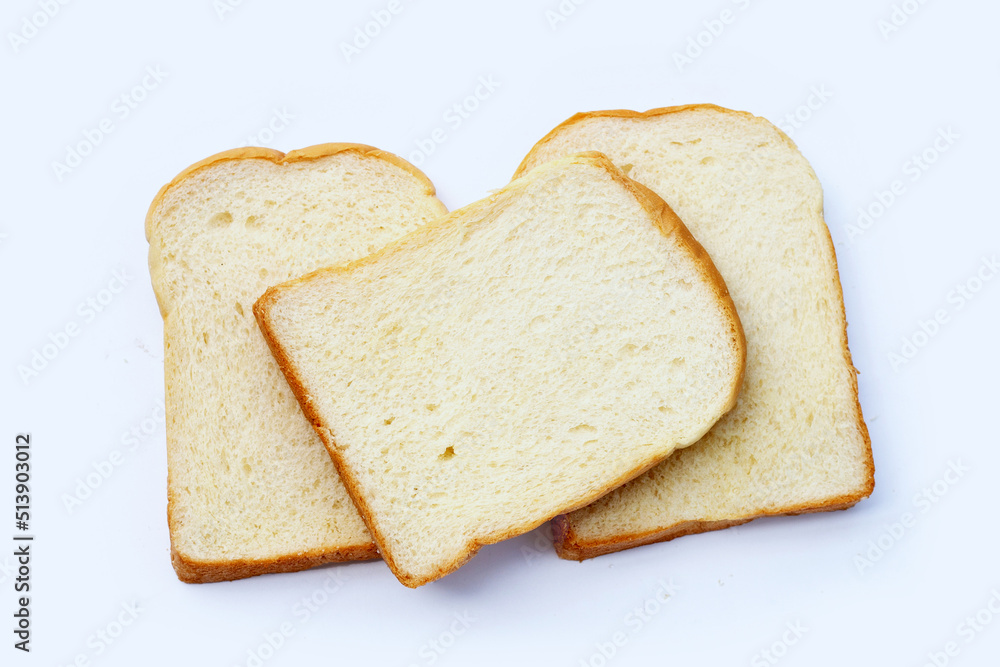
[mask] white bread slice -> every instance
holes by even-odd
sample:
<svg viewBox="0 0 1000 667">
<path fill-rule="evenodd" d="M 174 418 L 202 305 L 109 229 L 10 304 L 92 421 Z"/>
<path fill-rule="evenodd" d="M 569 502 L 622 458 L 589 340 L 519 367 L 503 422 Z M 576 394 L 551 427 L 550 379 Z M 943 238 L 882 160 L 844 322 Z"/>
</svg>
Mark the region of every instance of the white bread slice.
<svg viewBox="0 0 1000 667">
<path fill-rule="evenodd" d="M 871 493 L 874 485 L 871 446 L 858 399 L 856 375 L 848 348 L 844 307 L 834 248 L 824 219 L 821 187 L 811 167 L 788 137 L 764 119 L 710 105 L 656 109 L 645 113 L 618 111 L 577 114 L 540 141 L 521 164 L 518 175 L 548 160 L 583 150 L 601 150 L 632 177 L 658 193 L 674 208 L 712 257 L 730 289 L 746 330 L 748 349 L 746 380 L 736 408 L 722 419 L 704 439 L 591 506 L 556 520 L 557 550 L 563 558 L 582 559 L 635 546 L 744 523 L 757 517 L 848 508 Z"/>
<path fill-rule="evenodd" d="M 393 155 L 359 144 L 326 144 L 284 154 L 270 149 L 248 148 L 223 152 L 189 167 L 162 189 L 151 204 L 146 222 L 150 271 L 164 323 L 168 466 L 168 511 L 173 565 L 179 578 L 187 583 L 229 580 L 271 572 L 294 571 L 328 562 L 378 557 L 373 541 L 342 485 L 328 455 L 299 408 L 252 318 L 252 304 L 268 286 L 329 264 L 364 256 L 445 212 L 429 180 L 413 166 Z"/>
<path fill-rule="evenodd" d="M 268 290 L 253 309 L 265 335 L 311 421 L 326 444 L 385 561 L 402 583 L 414 588 L 457 569 L 482 546 L 529 531 L 559 513 L 586 504 L 659 462 L 676 448 L 695 442 L 734 404 L 742 376 L 745 352 L 741 326 L 725 287 L 707 255 L 662 200 L 625 177 L 602 155 L 590 154 L 557 161 L 355 263 L 323 270 Z"/>
</svg>

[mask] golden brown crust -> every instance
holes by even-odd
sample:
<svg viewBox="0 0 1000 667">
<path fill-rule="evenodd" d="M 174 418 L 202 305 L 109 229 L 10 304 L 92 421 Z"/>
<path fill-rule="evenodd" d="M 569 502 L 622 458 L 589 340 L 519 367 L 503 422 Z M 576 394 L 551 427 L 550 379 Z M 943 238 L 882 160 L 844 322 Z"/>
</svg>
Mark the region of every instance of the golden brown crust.
<svg viewBox="0 0 1000 667">
<path fill-rule="evenodd" d="M 176 523 L 173 514 L 174 499 L 171 490 L 173 486 L 168 483 L 168 523 L 171 535 L 171 560 L 179 580 L 189 583 L 204 583 L 233 580 L 262 574 L 299 571 L 327 563 L 374 559 L 380 556 L 374 544 L 316 549 L 305 552 L 268 559 L 199 560 L 188 557 L 178 551 L 172 541 Z M 223 151 L 195 163 L 183 170 L 157 193 L 148 210 L 145 222 L 146 239 L 152 244 L 154 220 L 163 199 L 168 192 L 198 172 L 217 163 L 230 160 L 265 159 L 279 165 L 323 158 L 346 152 L 355 152 L 363 156 L 384 160 L 413 174 L 425 187 L 427 196 L 434 196 L 436 192 L 434 185 L 424 173 L 405 160 L 391 153 L 363 144 L 341 142 L 321 144 L 291 151 L 287 154 L 269 148 L 247 147 Z M 151 262 L 151 275 L 154 289 L 165 324 L 168 317 L 159 291 L 158 272 Z M 165 380 L 172 375 L 165 372 Z M 149 253 L 152 260 L 153 247 Z"/>
<path fill-rule="evenodd" d="M 367 257 L 332 267 L 323 268 L 299 278 L 268 289 L 253 306 L 254 315 L 279 367 L 285 375 L 304 412 L 326 446 L 349 494 L 379 547 L 383 558 L 397 578 L 406 586 L 414 588 L 444 576 L 456 570 L 475 555 L 481 547 L 529 532 L 552 517 L 527 522 L 504 531 L 469 540 L 465 550 L 450 562 L 439 567 L 429 576 L 415 577 L 400 569 L 385 545 L 385 539 L 372 512 L 359 491 L 360 486 L 338 451 L 332 432 L 323 422 L 302 382 L 300 373 L 273 333 L 270 320 L 270 310 L 283 292 L 323 274 L 347 273 L 420 241 L 435 229 L 467 214 L 472 207 L 487 205 L 505 192 L 523 185 L 513 182 L 488 199 L 452 213 L 413 232 Z M 603 169 L 633 194 L 665 236 L 676 238 L 695 260 L 704 276 L 708 279 L 731 321 L 732 343 L 739 360 L 739 369 L 729 396 L 719 418 L 735 405 L 745 370 L 746 345 L 741 323 L 724 281 L 708 255 L 662 198 L 647 188 L 629 179 L 603 154 L 590 151 L 567 158 L 568 162 L 592 164 Z M 599 491 L 591 493 L 560 511 L 567 512 L 584 507 L 648 470 L 663 460 L 663 456 L 656 456 L 642 462 L 626 473 L 606 483 Z"/>
<path fill-rule="evenodd" d="M 606 117 L 612 118 L 645 119 L 693 110 L 710 110 L 751 119 L 756 117 L 748 112 L 732 110 L 712 104 L 691 104 L 677 106 L 656 108 L 641 112 L 623 109 L 576 113 L 572 116 L 558 125 L 535 144 L 522 161 L 512 178 L 518 178 L 527 170 L 536 151 L 548 143 L 566 128 L 588 119 Z"/>
<path fill-rule="evenodd" d="M 669 540 L 685 535 L 716 530 L 748 522 L 757 518 L 847 509 L 872 493 L 874 489 L 874 464 L 870 436 L 863 415 L 858 393 L 857 370 L 854 366 L 848 344 L 846 312 L 835 249 L 828 227 L 823 219 L 823 227 L 833 269 L 833 286 L 839 296 L 843 353 L 846 365 L 851 370 L 850 380 L 858 429 L 865 443 L 867 457 L 865 463 L 867 474 L 864 485 L 855 493 L 750 516 L 718 521 L 688 521 L 646 533 L 617 536 L 611 539 L 584 544 L 578 540 L 567 517 L 563 515 L 555 519 L 556 551 L 561 558 L 581 560 L 642 545 Z M 553 129 L 530 150 L 515 173 L 515 178 L 527 169 L 536 153 L 566 128 L 588 119 L 604 117 L 614 118 L 645 119 L 693 110 L 708 110 L 749 119 L 757 119 L 753 114 L 708 104 L 693 104 L 680 106 L 656 108 L 643 112 L 628 110 L 612 110 L 577 113 Z M 796 145 L 784 132 L 775 127 L 782 140 L 798 152 Z"/>
<path fill-rule="evenodd" d="M 581 561 L 635 547 L 672 540 L 678 537 L 723 529 L 744 524 L 760 518 L 780 516 L 794 516 L 802 514 L 842 510 L 852 507 L 863 498 L 870 494 L 870 489 L 867 493 L 862 492 L 840 496 L 814 504 L 803 504 L 780 510 L 763 512 L 747 517 L 718 520 L 693 520 L 681 522 L 669 527 L 641 533 L 621 535 L 605 540 L 597 540 L 584 543 L 576 535 L 566 515 L 561 515 L 553 520 L 554 544 L 558 556 L 563 559 Z"/>
<path fill-rule="evenodd" d="M 324 549 L 317 549 L 290 556 L 271 559 L 240 559 L 201 561 L 187 558 L 171 546 L 171 561 L 178 578 L 184 583 L 208 583 L 237 580 L 264 574 L 295 572 L 326 564 L 377 559 L 379 555 L 376 547 L 372 544 L 362 546 L 342 548 L 332 551 Z"/>
<path fill-rule="evenodd" d="M 355 152 L 361 155 L 382 159 L 411 173 L 426 185 L 426 194 L 432 196 L 436 194 L 435 186 L 421 170 L 399 156 L 365 144 L 341 142 L 335 142 L 315 145 L 291 151 L 286 154 L 277 150 L 259 147 L 247 147 L 232 149 L 218 153 L 197 162 L 184 169 L 167 184 L 160 189 L 153 199 L 147 212 L 145 227 L 147 241 L 151 240 L 154 215 L 167 192 L 202 169 L 226 160 L 265 159 L 279 165 L 328 157 L 344 152 Z"/>
</svg>

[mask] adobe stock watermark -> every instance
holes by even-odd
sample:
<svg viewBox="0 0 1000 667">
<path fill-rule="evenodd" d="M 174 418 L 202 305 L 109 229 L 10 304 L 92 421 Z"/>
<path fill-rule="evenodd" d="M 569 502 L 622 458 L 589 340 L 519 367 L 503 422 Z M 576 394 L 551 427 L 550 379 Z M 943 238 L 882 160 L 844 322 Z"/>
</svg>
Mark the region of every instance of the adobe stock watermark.
<svg viewBox="0 0 1000 667">
<path fill-rule="evenodd" d="M 875 538 L 869 541 L 867 550 L 854 556 L 853 562 L 859 574 L 863 575 L 872 568 L 897 544 L 917 526 L 921 516 L 928 514 L 971 469 L 959 459 L 948 461 L 948 466 L 940 477 L 913 495 L 912 500 L 914 511 L 904 512 L 894 523 L 884 525 L 884 530 Z"/>
<path fill-rule="evenodd" d="M 795 131 L 799 129 L 813 117 L 814 113 L 820 110 L 834 96 L 832 92 L 828 90 L 825 84 L 810 87 L 809 96 L 793 111 L 787 114 L 777 123 L 779 128 L 790 137 L 794 137 Z"/>
<path fill-rule="evenodd" d="M 790 648 L 798 643 L 803 636 L 808 632 L 808 628 L 804 627 L 801 621 L 797 620 L 786 623 L 785 628 L 780 637 L 773 642 L 766 648 L 754 654 L 750 663 L 752 667 L 767 667 L 778 664 L 787 654 Z"/>
<path fill-rule="evenodd" d="M 988 257 L 982 257 L 979 266 L 969 277 L 955 285 L 946 295 L 946 305 L 937 308 L 929 318 L 918 320 L 917 326 L 911 334 L 902 337 L 900 347 L 887 354 L 888 361 L 894 372 L 898 373 L 900 368 L 911 363 L 921 350 L 928 346 L 952 320 L 954 316 L 965 309 L 1000 272 L 1000 262 L 996 253 Z"/>
<path fill-rule="evenodd" d="M 621 648 L 627 645 L 629 641 L 643 631 L 666 607 L 667 603 L 681 588 L 671 580 L 665 581 L 661 579 L 657 588 L 654 593 L 624 615 L 621 622 L 623 628 L 613 632 L 609 638 L 595 643 L 593 652 L 588 656 L 579 660 L 578 667 L 605 667 L 616 657 Z"/>
<path fill-rule="evenodd" d="M 483 75 L 478 78 L 476 86 L 470 90 L 468 94 L 445 110 L 441 117 L 446 127 L 438 126 L 423 138 L 414 140 L 416 149 L 410 152 L 407 159 L 416 166 L 421 166 L 430 156 L 434 154 L 439 146 L 447 141 L 451 133 L 461 128 L 481 106 L 484 102 L 490 99 L 502 85 L 493 75 Z"/>
<path fill-rule="evenodd" d="M 92 324 L 101 313 L 105 312 L 116 299 L 135 278 L 126 267 L 120 267 L 113 270 L 110 278 L 102 288 L 79 303 L 75 311 L 76 317 L 71 318 L 63 325 L 56 330 L 48 333 L 46 342 L 30 351 L 28 359 L 17 366 L 16 370 L 23 384 L 27 386 L 55 361 L 74 339 L 78 337 L 88 325 Z"/>
<path fill-rule="evenodd" d="M 107 140 L 110 135 L 144 103 L 151 93 L 159 88 L 169 75 L 160 65 L 150 65 L 145 68 L 142 78 L 134 85 L 124 91 L 115 98 L 110 105 L 109 113 L 92 127 L 85 128 L 81 131 L 82 139 L 66 144 L 62 161 L 54 160 L 51 165 L 54 174 L 60 183 L 75 170 L 82 165 L 85 159 Z"/>
<path fill-rule="evenodd" d="M 874 193 L 874 198 L 868 205 L 858 208 L 856 223 L 845 225 L 845 231 L 851 243 L 871 229 L 877 221 L 884 217 L 899 199 L 908 192 L 907 182 L 916 184 L 934 164 L 957 143 L 961 136 L 955 132 L 951 126 L 938 128 L 933 142 L 922 150 L 912 155 L 901 167 L 902 177 L 892 181 L 887 188 Z"/>
<path fill-rule="evenodd" d="M 5 584 L 9 581 L 14 583 L 12 587 L 20 585 L 17 581 L 19 573 L 19 565 L 9 554 L 0 558 L 0 584 Z"/>
<path fill-rule="evenodd" d="M 954 632 L 957 638 L 946 642 L 939 650 L 934 650 L 927 653 L 927 661 L 923 663 L 923 667 L 945 667 L 961 654 L 963 646 L 967 647 L 986 631 L 1000 615 L 1000 589 L 994 588 L 989 592 L 990 596 L 980 608 L 966 616 L 956 627 Z"/>
<path fill-rule="evenodd" d="M 70 4 L 71 0 L 37 0 L 38 10 L 24 16 L 19 23 L 17 31 L 8 31 L 8 40 L 15 55 L 42 31 L 61 11 L 62 7 Z"/>
<path fill-rule="evenodd" d="M 239 662 L 233 663 L 234 667 L 261 667 L 275 656 L 278 652 L 296 632 L 296 628 L 307 624 L 344 586 L 349 578 L 339 566 L 331 569 L 321 584 L 310 593 L 294 603 L 291 610 L 292 619 L 287 619 L 278 624 L 273 630 L 260 634 L 261 641 L 246 650 L 245 656 Z"/>
<path fill-rule="evenodd" d="M 882 18 L 877 22 L 877 26 L 882 36 L 884 41 L 888 41 L 893 34 L 897 32 L 909 22 L 911 18 L 917 14 L 923 6 L 927 4 L 928 0 L 905 0 L 899 4 L 895 3 L 891 6 L 891 10 L 887 18 Z"/>
<path fill-rule="evenodd" d="M 422 665 L 429 666 L 434 664 L 452 648 L 457 642 L 462 637 L 470 630 L 477 620 L 467 609 L 462 612 L 455 612 L 443 630 L 420 647 L 417 653 L 420 658 L 420 662 L 411 662 L 407 667 L 418 667 Z"/>
<path fill-rule="evenodd" d="M 66 510 L 71 515 L 91 497 L 97 489 L 103 486 L 125 462 L 130 455 L 138 451 L 139 447 L 151 438 L 165 422 L 165 411 L 163 399 L 158 399 L 150 412 L 142 419 L 121 433 L 119 440 L 120 447 L 112 450 L 104 457 L 92 463 L 89 470 L 82 476 L 76 478 L 72 491 L 63 493 L 61 499 Z"/>
<path fill-rule="evenodd" d="M 552 31 L 555 31 L 572 16 L 576 13 L 578 7 L 586 3 L 587 0 L 561 0 L 557 5 L 545 11 L 545 17 Z"/>
<path fill-rule="evenodd" d="M 4 584 L 9 580 L 13 580 L 18 573 L 18 567 L 8 554 L 0 560 L 0 584 Z"/>
<path fill-rule="evenodd" d="M 213 0 L 213 8 L 220 22 L 225 20 L 228 14 L 233 13 L 238 8 L 243 5 L 244 0 Z"/>
<path fill-rule="evenodd" d="M 747 153 L 738 161 L 728 163 L 724 166 L 720 179 L 720 195 L 728 197 L 738 197 L 746 187 L 752 183 L 752 179 L 764 169 L 763 163 L 752 153 Z"/>
<path fill-rule="evenodd" d="M 370 19 L 360 24 L 355 27 L 350 41 L 341 41 L 339 47 L 348 65 L 355 58 L 363 53 L 395 20 L 406 8 L 407 4 L 412 4 L 412 0 L 390 0 L 385 6 L 370 12 Z"/>
<path fill-rule="evenodd" d="M 728 7 L 721 10 L 716 17 L 702 21 L 702 29 L 688 37 L 685 48 L 672 54 L 673 61 L 679 73 L 683 73 L 685 68 L 692 65 L 697 60 L 722 37 L 726 30 L 736 22 L 741 12 L 750 8 L 755 0 L 731 0 L 731 4 L 736 6 L 736 10 Z"/>
<path fill-rule="evenodd" d="M 93 633 L 88 636 L 85 645 L 85 649 L 78 652 L 71 661 L 65 663 L 65 667 L 87 667 L 97 658 L 105 654 L 114 644 L 118 642 L 128 629 L 135 624 L 140 615 L 146 611 L 137 601 L 121 603 L 109 620 Z"/>
<path fill-rule="evenodd" d="M 250 146 L 263 146 L 268 144 L 273 141 L 276 136 L 286 130 L 292 123 L 295 118 L 283 105 L 280 109 L 273 109 L 271 117 L 255 132 L 247 137 L 241 145 L 245 147 Z"/>
<path fill-rule="evenodd" d="M 546 554 L 551 554 L 553 550 L 554 538 L 554 534 L 551 522 L 547 522 L 528 534 L 533 537 L 531 545 L 521 545 L 520 552 L 527 565 L 532 566 L 537 559 L 542 557 Z"/>
</svg>

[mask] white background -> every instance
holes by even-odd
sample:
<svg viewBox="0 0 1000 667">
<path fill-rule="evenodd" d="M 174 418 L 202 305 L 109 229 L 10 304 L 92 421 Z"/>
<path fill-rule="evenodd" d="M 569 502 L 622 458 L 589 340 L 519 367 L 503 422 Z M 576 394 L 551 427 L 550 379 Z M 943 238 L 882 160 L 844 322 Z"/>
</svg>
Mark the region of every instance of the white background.
<svg viewBox="0 0 1000 667">
<path fill-rule="evenodd" d="M 993 665 L 1000 654 L 1000 616 L 971 634 L 959 627 L 1000 589 L 997 526 L 1000 278 L 988 283 L 960 309 L 948 296 L 1000 250 L 997 210 L 998 3 L 968 0 L 928 2 L 887 38 L 878 27 L 893 11 L 890 0 L 653 2 L 589 0 L 553 28 L 545 13 L 559 2 L 403 1 L 402 12 L 349 63 L 339 47 L 389 1 L 350 3 L 248 0 L 221 16 L 210 0 L 152 3 L 107 0 L 68 3 L 17 50 L 10 40 L 39 9 L 38 0 L 7 0 L 0 11 L 3 155 L 0 230 L 1 313 L 0 422 L 0 664 L 66 665 L 81 654 L 94 665 L 247 665 L 265 635 L 289 622 L 294 632 L 263 664 L 485 665 L 500 664 L 772 664 L 758 652 L 782 641 L 789 622 L 806 629 L 794 645 L 776 648 L 782 665 L 922 665 L 953 640 L 960 653 L 949 664 Z M 162 422 L 131 452 L 122 447 L 122 434 L 148 420 L 163 393 L 161 324 L 146 269 L 143 215 L 158 188 L 191 162 L 246 142 L 283 109 L 295 119 L 263 143 L 284 150 L 330 141 L 362 141 L 413 159 L 416 143 L 441 126 L 448 137 L 421 165 L 452 209 L 503 186 L 534 142 L 575 111 L 713 102 L 781 121 L 808 101 L 813 86 L 833 94 L 793 134 L 825 187 L 827 220 L 836 243 L 854 354 L 877 467 L 875 495 L 847 512 L 769 520 L 577 563 L 558 560 L 539 532 L 488 548 L 454 575 L 414 591 L 400 586 L 380 561 L 210 585 L 179 584 L 169 564 L 165 503 L 165 446 Z M 33 438 L 33 652 L 28 656 L 12 649 L 13 440 L 22 431 Z M 52 166 L 106 117 L 115 129 L 60 182 Z M 63 499 L 116 448 L 124 453 L 121 465 L 72 513 Z M 909 362 L 894 369 L 888 358 L 940 308 L 949 319 Z M 71 321 L 81 330 L 36 376 L 24 381 L 17 370 Z M 734 19 L 691 64 L 679 69 L 673 57 L 726 8 Z M 474 91 L 481 75 L 501 84 L 458 129 L 444 122 L 443 113 Z M 903 169 L 947 127 L 960 136 L 916 182 Z M 167 75 L 125 119 L 113 111 L 113 101 L 140 83 L 148 65 Z M 859 237 L 847 227 L 898 178 L 906 191 Z M 118 268 L 133 277 L 101 314 L 86 322 L 77 305 L 101 292 Z M 969 469 L 925 512 L 913 497 L 945 475 L 951 460 Z M 96 634 L 136 600 L 141 613 L 100 655 Z M 333 575 L 343 583 L 305 623 L 296 606 Z M 868 568 L 856 560 L 880 540 L 890 547 Z M 463 635 L 448 636 L 454 613 L 476 619 Z M 916 523 L 897 539 L 886 531 L 909 511 Z M 619 631 L 628 639 L 608 660 L 599 651 Z M 678 586 L 669 601 L 657 596 L 660 579 Z M 630 611 L 646 604 L 657 612 L 643 620 Z M 451 645 L 435 653 L 430 641 Z"/>
</svg>

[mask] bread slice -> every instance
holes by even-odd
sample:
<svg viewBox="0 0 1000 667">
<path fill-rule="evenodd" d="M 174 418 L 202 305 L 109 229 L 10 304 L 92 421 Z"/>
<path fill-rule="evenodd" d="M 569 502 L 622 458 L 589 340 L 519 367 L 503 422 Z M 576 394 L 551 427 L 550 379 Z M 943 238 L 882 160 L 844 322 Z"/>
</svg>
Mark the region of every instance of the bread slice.
<svg viewBox="0 0 1000 667">
<path fill-rule="evenodd" d="M 603 156 L 592 154 L 559 160 L 357 262 L 320 271 L 267 291 L 253 309 L 264 333 L 309 418 L 325 442 L 382 555 L 400 581 L 413 588 L 456 570 L 482 546 L 528 531 L 561 512 L 584 505 L 654 465 L 677 448 L 697 441 L 734 403 L 742 377 L 745 349 L 740 323 L 725 286 L 705 252 L 661 199 L 629 180 Z"/>
<path fill-rule="evenodd" d="M 822 190 L 813 170 L 788 137 L 762 118 L 709 105 L 656 109 L 645 113 L 618 111 L 577 114 L 540 141 L 522 163 L 517 175 L 551 159 L 584 150 L 601 150 L 635 179 L 665 198 L 708 251 L 728 284 L 746 330 L 748 355 L 745 385 L 737 405 L 698 444 L 675 455 L 640 478 L 586 508 L 557 519 L 556 527 L 558 555 L 571 559 L 583 559 L 647 543 L 739 524 L 764 516 L 848 508 L 873 491 L 874 473 L 870 441 L 859 403 L 856 376 L 847 343 L 845 313 L 834 248 L 823 217 Z"/>
<path fill-rule="evenodd" d="M 157 194 L 145 220 L 151 278 L 164 322 L 168 465 L 168 511 L 173 565 L 181 581 L 210 582 L 306 568 L 327 562 L 378 557 L 373 541 L 343 487 L 325 449 L 305 419 L 252 318 L 252 304 L 268 286 L 328 264 L 361 257 L 446 212 L 429 180 L 410 164 L 392 155 L 361 144 L 326 144 L 284 154 L 263 148 L 238 149 L 215 155 L 188 168 Z"/>
</svg>

